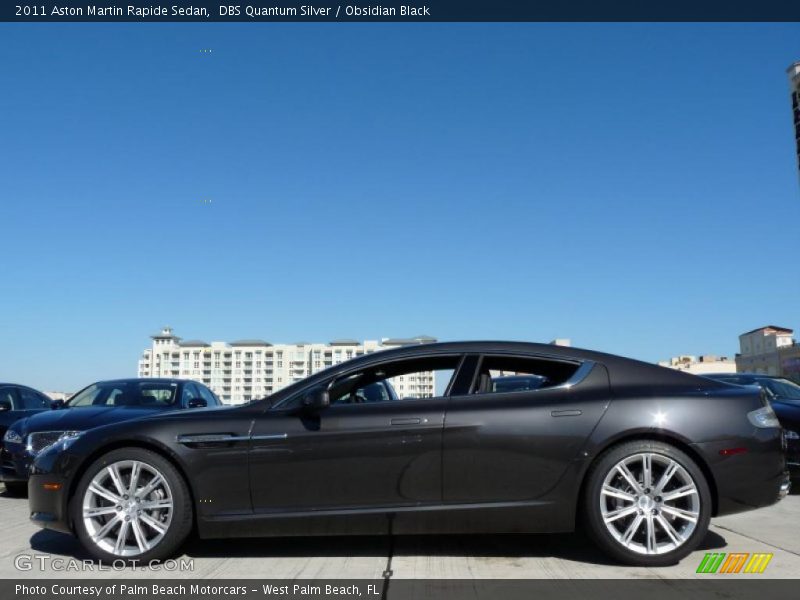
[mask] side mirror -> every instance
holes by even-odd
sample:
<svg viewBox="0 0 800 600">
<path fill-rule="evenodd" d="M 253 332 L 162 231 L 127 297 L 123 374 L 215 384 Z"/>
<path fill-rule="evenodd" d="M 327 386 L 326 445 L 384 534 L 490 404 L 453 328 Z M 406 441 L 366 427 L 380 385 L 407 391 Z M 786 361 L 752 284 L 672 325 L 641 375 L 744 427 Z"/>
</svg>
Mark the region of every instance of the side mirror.
<svg viewBox="0 0 800 600">
<path fill-rule="evenodd" d="M 7 412 L 13 410 L 13 408 L 11 402 L 7 399 L 1 399 L 0 402 L 0 412 Z"/>
<path fill-rule="evenodd" d="M 201 398 L 193 398 L 188 401 L 187 406 L 189 408 L 202 408 L 207 407 L 207 403 L 205 399 Z"/>
<path fill-rule="evenodd" d="M 65 405 L 65 401 L 61 399 L 57 400 L 55 400 L 51 402 L 51 409 L 56 410 L 64 407 Z"/>
<path fill-rule="evenodd" d="M 319 387 L 311 390 L 303 397 L 302 406 L 307 409 L 314 410 L 320 410 L 326 408 L 330 405 L 330 397 L 327 389 L 323 387 Z"/>
</svg>

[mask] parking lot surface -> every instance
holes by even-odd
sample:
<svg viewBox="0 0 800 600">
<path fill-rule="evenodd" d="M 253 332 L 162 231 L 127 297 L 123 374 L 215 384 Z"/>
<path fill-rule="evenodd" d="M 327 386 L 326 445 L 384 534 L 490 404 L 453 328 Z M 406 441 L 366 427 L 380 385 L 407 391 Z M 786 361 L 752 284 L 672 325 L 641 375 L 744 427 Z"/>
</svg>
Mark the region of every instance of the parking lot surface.
<svg viewBox="0 0 800 600">
<path fill-rule="evenodd" d="M 773 507 L 712 520 L 709 533 L 701 547 L 677 565 L 663 568 L 638 568 L 619 566 L 610 561 L 580 534 L 522 535 L 272 538 L 215 540 L 191 539 L 184 548 L 183 559 L 192 561 L 193 569 L 155 572 L 144 568 L 101 571 L 65 569 L 71 562 L 89 560 L 77 541 L 70 536 L 40 529 L 29 521 L 27 499 L 8 497 L 0 483 L 0 578 L 168 578 L 172 579 L 269 578 L 278 579 L 317 578 L 379 579 L 389 569 L 393 579 L 426 578 L 592 579 L 598 578 L 664 579 L 709 577 L 695 572 L 706 552 L 774 553 L 764 574 L 736 576 L 766 578 L 800 578 L 800 494 L 791 495 Z M 54 567 L 50 559 L 64 559 L 63 566 Z M 22 571 L 17 568 L 21 564 L 30 566 L 30 570 Z"/>
</svg>

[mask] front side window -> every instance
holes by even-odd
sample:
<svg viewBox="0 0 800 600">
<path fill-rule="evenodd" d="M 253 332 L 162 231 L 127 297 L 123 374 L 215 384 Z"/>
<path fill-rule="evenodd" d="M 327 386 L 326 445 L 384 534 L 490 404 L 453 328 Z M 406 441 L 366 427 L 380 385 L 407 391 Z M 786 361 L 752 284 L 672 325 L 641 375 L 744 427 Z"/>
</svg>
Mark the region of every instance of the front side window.
<svg viewBox="0 0 800 600">
<path fill-rule="evenodd" d="M 406 400 L 416 400 L 435 397 L 444 395 L 460 362 L 460 356 L 443 356 L 397 361 L 368 368 L 335 380 L 329 390 L 331 404 L 357 404 Z"/>
<path fill-rule="evenodd" d="M 446 395 L 462 357 L 458 355 L 450 355 L 398 360 L 368 367 L 335 378 L 320 384 L 328 387 L 331 405 L 360 404 L 418 400 Z M 309 389 L 305 388 L 273 408 L 290 409 L 299 406 Z"/>
<path fill-rule="evenodd" d="M 522 392 L 548 388 L 563 384 L 573 376 L 579 367 L 577 363 L 539 358 L 510 356 L 484 356 L 481 362 L 478 373 L 472 388 L 473 394 Z"/>
</svg>

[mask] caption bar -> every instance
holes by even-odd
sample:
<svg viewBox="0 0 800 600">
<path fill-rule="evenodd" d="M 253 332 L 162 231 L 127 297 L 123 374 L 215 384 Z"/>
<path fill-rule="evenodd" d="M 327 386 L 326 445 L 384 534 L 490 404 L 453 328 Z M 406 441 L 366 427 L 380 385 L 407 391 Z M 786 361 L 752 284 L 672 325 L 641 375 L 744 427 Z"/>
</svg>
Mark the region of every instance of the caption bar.
<svg viewBox="0 0 800 600">
<path fill-rule="evenodd" d="M 648 2 L 644 0 L 494 0 L 433 0 L 426 3 L 394 2 L 343 4 L 325 1 L 311 3 L 291 2 L 270 2 L 241 4 L 212 2 L 201 0 L 160 4 L 150 1 L 135 0 L 123 3 L 97 3 L 63 0 L 54 2 L 4 3 L 0 6 L 0 21 L 19 22 L 216 22 L 357 22 L 361 21 L 448 22 L 480 22 L 593 21 L 598 22 L 621 21 L 706 21 L 753 22 L 800 21 L 800 2 L 787 2 L 783 0 L 761 0 L 757 2 L 741 0 L 674 0 L 670 2 Z"/>
</svg>

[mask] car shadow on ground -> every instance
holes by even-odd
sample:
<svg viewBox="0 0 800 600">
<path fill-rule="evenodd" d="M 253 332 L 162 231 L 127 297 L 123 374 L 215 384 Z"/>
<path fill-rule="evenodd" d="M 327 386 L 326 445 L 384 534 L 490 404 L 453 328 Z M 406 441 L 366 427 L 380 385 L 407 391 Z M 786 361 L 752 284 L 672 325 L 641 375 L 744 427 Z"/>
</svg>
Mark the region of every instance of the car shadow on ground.
<svg viewBox="0 0 800 600">
<path fill-rule="evenodd" d="M 202 540 L 194 536 L 187 541 L 181 552 L 191 558 L 359 557 L 404 556 L 457 556 L 523 558 L 550 557 L 599 565 L 617 565 L 581 533 L 566 534 L 503 534 L 453 535 L 361 536 L 246 538 Z M 68 535 L 42 529 L 29 539 L 33 551 L 83 560 L 91 559 L 76 539 Z M 710 530 L 697 550 L 717 550 L 727 545 L 725 538 Z"/>
</svg>

